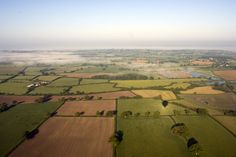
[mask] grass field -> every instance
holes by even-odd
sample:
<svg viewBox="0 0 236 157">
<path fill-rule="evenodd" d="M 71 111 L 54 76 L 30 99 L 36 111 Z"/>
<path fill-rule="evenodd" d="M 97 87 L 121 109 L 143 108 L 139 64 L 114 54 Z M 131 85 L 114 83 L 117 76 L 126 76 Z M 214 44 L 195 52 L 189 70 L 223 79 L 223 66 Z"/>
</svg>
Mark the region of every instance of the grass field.
<svg viewBox="0 0 236 157">
<path fill-rule="evenodd" d="M 89 84 L 100 83 L 104 83 L 108 82 L 108 80 L 102 79 L 81 79 L 83 80 L 79 83 L 82 84 Z"/>
<path fill-rule="evenodd" d="M 215 119 L 221 123 L 221 124 L 234 133 L 235 136 L 236 134 L 236 117 L 234 116 L 214 116 Z"/>
<path fill-rule="evenodd" d="M 186 83 L 199 81 L 203 81 L 206 79 L 162 79 L 158 80 L 116 80 L 111 82 L 117 83 L 117 87 L 129 88 L 133 87 L 134 88 L 140 88 L 157 87 L 162 87 L 171 85 L 173 83 Z"/>
<path fill-rule="evenodd" d="M 74 116 L 76 112 L 84 112 L 84 115 L 89 116 L 96 116 L 96 112 L 99 111 L 99 112 L 104 111 L 105 111 L 106 114 L 106 111 L 112 110 L 116 110 L 116 104 L 115 100 L 94 100 L 90 101 L 71 101 L 67 102 L 61 106 L 57 113 L 57 115 L 70 116 Z"/>
<path fill-rule="evenodd" d="M 36 76 L 30 75 L 19 75 L 13 79 L 18 80 L 30 80 L 34 78 Z"/>
<path fill-rule="evenodd" d="M 0 75 L 0 82 L 12 76 L 9 75 Z"/>
<path fill-rule="evenodd" d="M 121 89 L 119 88 L 114 88 L 114 84 L 110 83 L 103 83 L 99 84 L 91 84 L 85 85 L 73 86 L 71 90 L 70 91 L 70 92 L 75 93 L 77 93 L 79 90 L 79 92 L 90 93 L 108 92 L 113 91 L 118 91 Z"/>
<path fill-rule="evenodd" d="M 74 157 L 78 156 L 85 157 L 112 157 L 113 153 L 112 144 L 108 143 L 109 137 L 113 134 L 114 130 L 114 118 L 101 118 L 92 117 L 88 118 L 58 117 L 54 117 L 45 122 L 39 129 L 39 133 L 34 139 L 26 141 L 19 146 L 16 150 L 11 153 L 9 157 L 37 157 L 42 156 L 47 157 Z"/>
<path fill-rule="evenodd" d="M 58 79 L 52 82 L 49 86 L 72 86 L 80 84 L 79 83 L 79 79 L 75 78 L 61 78 L 59 79 Z"/>
<path fill-rule="evenodd" d="M 199 95 L 193 94 L 180 94 L 179 96 L 184 99 L 198 105 L 208 107 L 214 109 L 219 109 L 224 110 L 222 109 L 236 110 L 236 95 L 233 93 L 224 93 L 222 94 L 210 94 L 212 95 L 206 94 L 197 94 Z"/>
<path fill-rule="evenodd" d="M 45 86 L 41 86 L 34 89 L 34 90 L 29 93 L 30 94 L 57 94 L 55 95 L 59 94 L 63 94 L 65 92 L 63 91 L 67 89 L 67 87 L 57 87 Z"/>
<path fill-rule="evenodd" d="M 236 138 L 215 121 L 207 116 L 176 116 L 178 117 L 173 117 L 175 118 L 177 122 L 181 122 L 185 123 L 189 130 L 192 136 L 196 138 L 199 142 L 201 146 L 203 151 L 201 152 L 200 156 L 209 157 L 235 157 L 236 151 L 235 147 L 236 145 Z"/>
<path fill-rule="evenodd" d="M 185 114 L 185 108 L 169 103 L 170 104 L 166 107 L 163 107 L 162 102 L 161 100 L 155 99 L 120 99 L 119 101 L 118 99 L 117 111 L 118 109 L 118 113 L 119 117 L 124 111 L 130 111 L 134 114 L 136 113 L 140 113 L 143 117 L 145 114 L 145 112 L 151 112 L 151 116 L 155 111 L 159 111 L 161 115 L 172 115 L 174 114 L 173 111 L 176 110 L 180 112 L 180 114 Z M 196 114 L 193 112 L 191 110 L 189 114 Z"/>
<path fill-rule="evenodd" d="M 51 75 L 53 76 L 47 75 L 49 76 L 40 76 L 35 79 L 36 80 L 44 81 L 48 81 L 49 82 L 54 80 L 58 78 L 59 77 L 61 76 L 55 76 Z"/>
<path fill-rule="evenodd" d="M 3 66 L 0 66 L 0 75 L 6 75 L 4 74 L 10 75 L 14 75 L 18 73 L 22 70 L 24 69 L 24 67 L 18 66 L 5 66 L 7 67 Z"/>
<path fill-rule="evenodd" d="M 131 91 L 137 95 L 142 96 L 144 98 L 150 98 L 159 97 L 163 100 L 172 100 L 176 99 L 176 98 L 175 94 L 171 91 L 159 90 L 133 90 Z"/>
<path fill-rule="evenodd" d="M 15 82 L 9 81 L 11 82 L 7 82 L 0 84 L 0 92 L 3 93 L 8 94 L 12 94 L 21 95 L 26 93 L 28 89 L 27 86 L 28 85 L 30 84 L 26 82 L 25 83 L 21 82 Z"/>
<path fill-rule="evenodd" d="M 186 149 L 185 142 L 181 139 L 176 137 L 171 133 L 170 129 L 173 123 L 169 117 L 161 117 L 157 119 L 147 119 L 143 118 L 129 119 L 118 118 L 117 130 L 122 130 L 124 133 L 123 140 L 117 148 L 117 157 L 191 157 L 190 153 Z"/>
<path fill-rule="evenodd" d="M 5 112 L 1 113 L 0 114 L 0 125 L 1 123 L 0 132 L 0 140 L 1 138 L 0 147 L 0 156 L 4 156 L 5 155 L 20 142 L 24 139 L 24 135 L 25 131 L 30 131 L 35 128 L 43 121 L 48 117 L 48 112 L 53 112 L 62 104 L 58 102 L 54 102 L 56 103 L 33 104 L 24 104 L 18 105 Z"/>
<path fill-rule="evenodd" d="M 38 75 L 43 74 L 39 71 L 41 70 L 45 68 L 46 68 L 48 67 L 44 67 L 38 66 L 40 67 L 33 66 L 32 67 L 28 67 L 25 72 L 26 75 Z"/>
<path fill-rule="evenodd" d="M 213 89 L 211 86 L 205 86 L 203 87 L 195 87 L 195 88 L 184 91 L 181 91 L 182 94 L 221 94 L 225 92 L 222 91 Z"/>
<path fill-rule="evenodd" d="M 183 83 L 175 83 L 165 87 L 167 89 L 186 89 L 190 86 L 192 85 L 189 83 L 185 83 L 181 82 Z"/>
</svg>

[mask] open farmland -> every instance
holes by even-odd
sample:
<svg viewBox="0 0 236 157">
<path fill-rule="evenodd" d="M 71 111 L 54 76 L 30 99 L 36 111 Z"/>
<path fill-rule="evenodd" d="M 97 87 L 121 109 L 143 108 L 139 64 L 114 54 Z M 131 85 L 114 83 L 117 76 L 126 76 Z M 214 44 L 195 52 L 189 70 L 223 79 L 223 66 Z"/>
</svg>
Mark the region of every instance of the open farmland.
<svg viewBox="0 0 236 157">
<path fill-rule="evenodd" d="M 159 111 L 161 115 L 174 115 L 174 110 L 179 112 L 181 114 L 185 114 L 185 108 L 169 103 L 167 107 L 163 107 L 162 102 L 161 100 L 155 99 L 121 99 L 119 100 L 118 101 L 118 102 L 117 108 L 118 112 L 119 117 L 123 112 L 127 111 L 131 111 L 133 114 L 138 113 L 140 113 L 141 116 L 144 116 L 146 112 L 151 112 L 151 115 L 153 115 L 155 111 Z M 189 114 L 195 114 L 194 112 L 190 111 L 189 110 Z"/>
<path fill-rule="evenodd" d="M 80 84 L 79 83 L 79 79 L 75 78 L 60 78 L 52 82 L 49 86 L 72 86 Z"/>
<path fill-rule="evenodd" d="M 18 66 L 0 66 L 0 75 L 14 75 L 19 73 L 20 71 L 24 69 L 24 67 Z"/>
<path fill-rule="evenodd" d="M 111 111 L 116 110 L 116 104 L 115 100 L 94 100 L 90 101 L 72 101 L 66 102 L 66 103 L 62 105 L 62 107 L 58 110 L 57 115 L 68 116 L 75 116 L 75 113 L 78 112 L 84 112 L 84 114 L 82 115 L 89 116 L 96 116 L 96 112 L 99 111 L 99 112 L 104 111 L 105 111 L 106 114 L 107 111 Z"/>
<path fill-rule="evenodd" d="M 55 76 L 51 75 L 53 76 L 40 76 L 35 79 L 35 80 L 44 81 L 48 81 L 49 82 L 54 80 L 60 77 L 61 76 Z"/>
<path fill-rule="evenodd" d="M 227 51 L 205 50 L 184 50 L 120 49 L 96 50 L 35 51 L 5 52 L 11 55 L 16 54 L 15 58 L 6 63 L 1 51 L 0 68 L 12 68 L 13 74 L 10 69 L 8 74 L 0 74 L 0 80 L 7 79 L 0 84 L 0 156 L 21 157 L 100 157 L 193 157 L 190 151 L 197 148 L 197 144 L 190 150 L 187 145 L 188 137 L 195 137 L 201 147 L 199 157 L 235 157 L 236 145 L 235 125 L 236 97 L 235 91 L 236 80 L 228 81 L 217 76 L 213 71 L 226 71 L 235 69 L 236 61 L 235 53 L 231 53 Z M 193 65 L 191 61 L 208 61 L 215 62 L 211 65 L 203 64 Z M 176 130 L 170 129 L 174 125 Z"/>
<path fill-rule="evenodd" d="M 213 89 L 211 86 L 206 86 L 202 87 L 196 87 L 192 89 L 189 89 L 185 91 L 181 91 L 182 94 L 221 94 L 225 92 L 222 91 Z"/>
<path fill-rule="evenodd" d="M 104 83 L 108 82 L 108 80 L 102 79 L 81 79 L 83 80 L 79 83 L 82 84 L 91 84 L 100 83 Z"/>
<path fill-rule="evenodd" d="M 117 130 L 123 130 L 124 134 L 124 139 L 117 149 L 117 157 L 134 157 L 138 156 L 143 157 L 154 157 L 158 156 L 162 157 L 166 156 L 181 157 L 190 157 L 190 152 L 186 151 L 185 142 L 181 139 L 177 138 L 171 133 L 170 129 L 173 123 L 169 117 L 161 117 L 157 119 L 136 118 L 130 119 L 118 118 L 117 125 Z"/>
<path fill-rule="evenodd" d="M 144 98 L 150 98 L 159 97 L 163 100 L 171 100 L 176 99 L 176 98 L 175 94 L 171 91 L 159 90 L 133 90 L 131 91 L 137 95 L 142 96 Z"/>
<path fill-rule="evenodd" d="M 37 76 L 31 75 L 18 75 L 18 76 L 13 79 L 16 80 L 31 80 L 35 77 Z"/>
<path fill-rule="evenodd" d="M 175 83 L 168 86 L 163 87 L 165 88 L 168 89 L 186 89 L 192 85 L 189 83 Z"/>
<path fill-rule="evenodd" d="M 209 107 L 215 109 L 220 109 L 222 110 L 227 109 L 232 110 L 236 110 L 236 95 L 232 93 L 224 93 L 222 94 L 215 94 L 211 95 L 207 94 L 197 94 L 199 95 L 193 94 L 184 94 L 178 95 L 182 98 L 196 104 L 203 106 Z"/>
<path fill-rule="evenodd" d="M 236 70 L 225 70 L 221 71 L 214 71 L 214 74 L 226 80 L 236 80 Z"/>
<path fill-rule="evenodd" d="M 65 75 L 66 77 L 77 78 L 91 78 L 95 76 L 102 75 L 112 75 L 112 73 L 66 73 L 62 75 Z"/>
<path fill-rule="evenodd" d="M 30 83 L 16 82 L 7 82 L 0 84 L 0 93 L 10 94 L 21 95 L 25 94 L 28 90 L 27 85 Z"/>
<path fill-rule="evenodd" d="M 236 117 L 234 116 L 214 116 L 215 119 L 219 122 L 225 127 L 231 131 L 231 132 L 235 134 L 233 135 L 236 135 Z"/>
<path fill-rule="evenodd" d="M 114 118 L 96 118 L 92 117 L 88 118 L 56 117 L 55 118 L 51 118 L 46 122 L 39 128 L 39 133 L 34 139 L 25 141 L 24 143 L 19 146 L 16 150 L 11 153 L 9 157 L 35 157 L 46 156 L 55 157 L 62 156 L 73 157 L 82 155 L 84 157 L 113 157 L 113 152 L 112 145 L 108 143 L 109 137 L 113 134 L 114 128 Z"/>
<path fill-rule="evenodd" d="M 73 86 L 71 90 L 70 91 L 70 92 L 75 93 L 75 94 L 79 92 L 80 93 L 97 93 L 106 92 L 119 91 L 120 89 L 121 88 L 116 88 L 115 89 L 114 84 L 110 83 L 103 83 L 99 84 L 90 84 L 75 86 Z"/>
<path fill-rule="evenodd" d="M 236 139 L 231 133 L 226 130 L 219 124 L 208 116 L 177 116 L 173 118 L 175 118 L 177 122 L 184 122 L 192 136 L 196 138 L 201 146 L 202 147 L 201 156 L 208 157 L 234 157 L 236 153 L 235 144 L 236 146 Z M 178 138 L 180 137 L 175 137 Z"/>
<path fill-rule="evenodd" d="M 194 65 L 207 66 L 212 66 L 210 65 L 214 64 L 214 62 L 209 60 L 205 60 L 201 59 L 203 60 L 195 60 L 190 63 Z"/>
<path fill-rule="evenodd" d="M 116 83 L 117 83 L 116 87 L 131 88 L 140 88 L 157 87 L 162 87 L 171 85 L 172 83 L 176 83 L 193 82 L 204 81 L 204 79 L 162 79 L 158 80 L 120 80 L 110 81 Z"/>
<path fill-rule="evenodd" d="M 26 131 L 30 131 L 34 129 L 40 125 L 44 120 L 46 120 L 49 115 L 47 114 L 54 112 L 61 104 L 61 102 L 53 102 L 55 103 L 49 102 L 51 103 L 33 104 L 24 104 L 18 105 L 7 111 L 2 113 L 0 113 L 0 125 L 1 123 L 0 132 L 0 140 L 1 138 L 0 147 L 0 156 L 4 156 L 11 150 L 21 142 L 25 138 L 24 135 Z"/>
<path fill-rule="evenodd" d="M 66 89 L 67 91 L 68 87 L 57 87 L 45 86 L 41 86 L 34 89 L 34 90 L 29 93 L 30 94 L 32 95 L 37 94 L 35 95 L 40 94 L 38 95 L 47 94 L 52 94 L 56 95 L 63 94 L 65 91 Z"/>
<path fill-rule="evenodd" d="M 183 71 L 168 71 L 164 70 L 166 71 L 159 71 L 158 73 L 163 76 L 167 78 L 191 78 L 191 74 L 189 72 Z"/>
<path fill-rule="evenodd" d="M 115 99 L 128 97 L 135 97 L 136 95 L 129 91 L 117 91 L 115 92 L 107 92 L 103 93 L 89 94 L 89 96 L 94 96 L 93 100 L 94 99 L 110 99 L 108 100 Z M 57 101 L 63 97 L 66 98 L 81 98 L 85 96 L 86 95 L 67 95 L 63 96 L 54 96 L 52 97 L 52 101 Z"/>
<path fill-rule="evenodd" d="M 0 83 L 6 79 L 12 77 L 9 75 L 0 75 Z"/>
<path fill-rule="evenodd" d="M 24 96 L 26 95 L 22 96 L 8 95 L 0 95 L 0 103 L 12 103 L 14 101 L 21 102 L 25 104 L 26 103 L 34 103 L 36 99 L 40 98 L 38 97 L 40 96 Z"/>
</svg>

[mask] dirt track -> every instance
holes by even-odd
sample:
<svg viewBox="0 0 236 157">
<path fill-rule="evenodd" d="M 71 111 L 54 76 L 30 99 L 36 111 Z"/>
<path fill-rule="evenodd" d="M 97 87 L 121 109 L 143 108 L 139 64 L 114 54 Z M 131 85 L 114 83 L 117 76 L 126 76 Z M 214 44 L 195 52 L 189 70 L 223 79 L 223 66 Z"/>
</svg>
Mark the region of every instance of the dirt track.
<svg viewBox="0 0 236 157">
<path fill-rule="evenodd" d="M 108 141 L 114 130 L 114 118 L 87 118 L 59 117 L 55 117 L 50 119 L 46 122 L 40 127 L 39 132 L 34 138 L 35 139 L 28 140 L 23 143 L 14 151 L 8 156 L 12 157 L 112 157 L 113 153 L 112 145 Z"/>
</svg>

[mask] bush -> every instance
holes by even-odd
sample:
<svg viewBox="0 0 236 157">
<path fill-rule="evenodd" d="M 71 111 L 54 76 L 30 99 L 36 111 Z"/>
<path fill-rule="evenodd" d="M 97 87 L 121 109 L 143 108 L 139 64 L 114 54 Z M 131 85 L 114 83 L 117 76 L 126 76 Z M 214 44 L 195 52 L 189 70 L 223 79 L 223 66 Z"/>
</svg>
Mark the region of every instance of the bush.
<svg viewBox="0 0 236 157">
<path fill-rule="evenodd" d="M 122 142 L 123 138 L 123 131 L 119 130 L 117 131 L 109 138 L 109 142 L 112 143 L 113 147 L 115 148 Z"/>
<path fill-rule="evenodd" d="M 208 113 L 207 109 L 201 108 L 197 108 L 196 111 L 199 115 L 207 115 Z"/>
<path fill-rule="evenodd" d="M 103 116 L 104 114 L 104 110 L 102 111 L 98 111 L 96 112 L 96 116 Z"/>
<path fill-rule="evenodd" d="M 80 117 L 80 116 L 84 115 L 85 112 L 76 112 L 75 115 L 76 117 Z"/>
<path fill-rule="evenodd" d="M 36 129 L 35 129 L 31 131 L 26 131 L 25 133 L 25 137 L 28 139 L 32 139 L 39 131 L 37 127 Z"/>
<path fill-rule="evenodd" d="M 121 115 L 121 117 L 126 118 L 130 117 L 131 115 L 132 117 L 132 112 L 130 111 L 124 111 Z"/>
<path fill-rule="evenodd" d="M 159 111 L 155 111 L 153 115 L 154 118 L 159 118 L 160 116 L 160 112 Z"/>
</svg>

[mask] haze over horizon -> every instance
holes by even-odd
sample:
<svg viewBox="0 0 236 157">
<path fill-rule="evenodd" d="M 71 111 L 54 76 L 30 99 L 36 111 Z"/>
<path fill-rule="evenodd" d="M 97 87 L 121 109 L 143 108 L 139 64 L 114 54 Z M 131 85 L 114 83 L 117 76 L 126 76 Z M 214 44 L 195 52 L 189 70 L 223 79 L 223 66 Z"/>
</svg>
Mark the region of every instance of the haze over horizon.
<svg viewBox="0 0 236 157">
<path fill-rule="evenodd" d="M 235 18 L 236 12 L 236 1 L 230 0 L 200 0 L 196 1 L 192 0 L 181 0 L 183 1 L 169 0 L 164 1 L 158 0 L 151 0 L 147 1 L 137 0 L 122 0 L 118 1 L 98 0 L 79 1 L 71 0 L 54 0 L 48 1 L 44 0 L 40 1 L 20 0 L 22 1 L 12 0 L 11 1 L 3 0 L 0 3 L 0 49 L 57 49 L 110 48 L 160 48 L 167 47 L 171 48 L 175 47 L 188 48 L 214 48 L 236 50 L 236 22 Z"/>
</svg>

